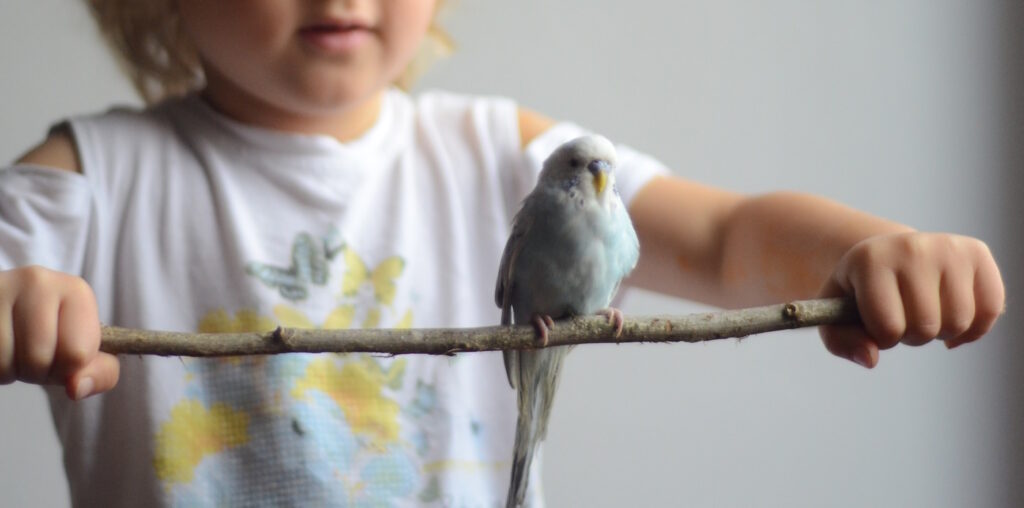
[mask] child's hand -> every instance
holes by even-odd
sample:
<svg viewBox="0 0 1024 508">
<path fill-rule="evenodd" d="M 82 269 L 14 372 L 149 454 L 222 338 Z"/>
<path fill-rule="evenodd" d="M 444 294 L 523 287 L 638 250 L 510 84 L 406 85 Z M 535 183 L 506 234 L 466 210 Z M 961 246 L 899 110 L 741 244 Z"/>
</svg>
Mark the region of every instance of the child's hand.
<svg viewBox="0 0 1024 508">
<path fill-rule="evenodd" d="M 977 239 L 947 234 L 905 233 L 869 238 L 857 244 L 844 255 L 822 291 L 822 296 L 831 297 L 851 294 L 855 297 L 864 327 L 821 327 L 821 335 L 829 352 L 870 368 L 877 364 L 880 349 L 888 349 L 900 342 L 917 347 L 939 337 L 950 348 L 978 339 L 990 329 L 1004 308 L 1004 287 L 996 264 L 987 246 Z"/>
<path fill-rule="evenodd" d="M 76 400 L 111 389 L 116 384 L 119 374 L 119 363 L 115 356 L 99 352 L 100 338 L 100 326 L 94 294 L 88 284 L 80 278 L 38 267 L 27 267 L 0 272 L 0 384 L 7 384 L 17 380 L 39 384 L 63 384 L 69 397 Z"/>
</svg>

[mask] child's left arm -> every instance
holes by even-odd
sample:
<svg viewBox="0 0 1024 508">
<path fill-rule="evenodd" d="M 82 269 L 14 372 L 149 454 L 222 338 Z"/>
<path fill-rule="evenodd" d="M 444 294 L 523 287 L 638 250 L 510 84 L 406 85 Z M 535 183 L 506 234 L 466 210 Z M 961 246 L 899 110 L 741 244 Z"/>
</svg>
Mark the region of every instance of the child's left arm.
<svg viewBox="0 0 1024 508">
<path fill-rule="evenodd" d="M 953 347 L 978 339 L 989 330 L 1004 308 L 1004 290 L 999 270 L 987 246 L 978 239 L 949 234 L 922 233 L 815 196 L 793 193 L 745 196 L 668 177 L 658 177 L 639 191 L 629 208 L 641 242 L 641 259 L 632 281 L 639 286 L 728 307 L 764 304 L 809 297 L 851 295 L 856 299 L 864 327 L 822 327 L 821 335 L 829 352 L 871 368 L 877 364 L 879 351 L 899 344 L 922 345 L 937 337 Z"/>
</svg>

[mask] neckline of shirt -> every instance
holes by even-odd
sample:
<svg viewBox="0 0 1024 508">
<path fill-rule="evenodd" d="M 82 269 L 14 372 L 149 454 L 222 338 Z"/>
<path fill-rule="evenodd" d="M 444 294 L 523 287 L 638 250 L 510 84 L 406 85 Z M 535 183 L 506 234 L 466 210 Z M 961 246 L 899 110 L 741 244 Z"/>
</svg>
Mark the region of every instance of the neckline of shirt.
<svg viewBox="0 0 1024 508">
<path fill-rule="evenodd" d="M 211 106 L 196 92 L 182 98 L 184 109 L 194 114 L 213 127 L 202 134 L 216 136 L 238 155 L 259 160 L 275 159 L 286 159 L 291 163 L 315 167 L 362 166 L 389 160 L 398 153 L 406 139 L 406 125 L 411 114 L 411 101 L 405 92 L 392 88 L 383 93 L 380 112 L 376 121 L 367 131 L 357 138 L 344 143 L 328 135 L 291 133 L 247 124 L 228 117 Z"/>
</svg>

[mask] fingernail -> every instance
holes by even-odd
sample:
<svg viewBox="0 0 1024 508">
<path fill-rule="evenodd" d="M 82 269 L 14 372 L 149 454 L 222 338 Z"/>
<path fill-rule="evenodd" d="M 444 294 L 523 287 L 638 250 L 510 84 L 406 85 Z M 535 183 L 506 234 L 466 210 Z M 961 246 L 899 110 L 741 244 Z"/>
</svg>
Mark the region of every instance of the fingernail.
<svg viewBox="0 0 1024 508">
<path fill-rule="evenodd" d="M 81 400 L 91 395 L 94 387 L 94 383 L 93 379 L 89 377 L 85 377 L 80 380 L 76 388 L 75 395 L 75 400 Z"/>
<path fill-rule="evenodd" d="M 863 367 L 870 369 L 871 367 L 871 361 L 870 354 L 866 348 L 853 348 L 850 352 L 849 359 L 854 362 Z"/>
</svg>

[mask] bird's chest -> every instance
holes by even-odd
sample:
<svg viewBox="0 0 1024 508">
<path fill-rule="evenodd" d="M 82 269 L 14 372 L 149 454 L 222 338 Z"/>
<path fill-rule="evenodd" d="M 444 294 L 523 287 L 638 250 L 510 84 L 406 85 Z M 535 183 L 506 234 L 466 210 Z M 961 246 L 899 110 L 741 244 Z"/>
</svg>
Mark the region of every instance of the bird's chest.
<svg viewBox="0 0 1024 508">
<path fill-rule="evenodd" d="M 520 296 L 529 303 L 532 311 L 558 316 L 573 314 L 588 314 L 607 306 L 617 280 L 609 280 L 609 239 L 599 210 L 543 221 L 524 249 L 524 256 L 517 279 Z"/>
</svg>

